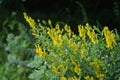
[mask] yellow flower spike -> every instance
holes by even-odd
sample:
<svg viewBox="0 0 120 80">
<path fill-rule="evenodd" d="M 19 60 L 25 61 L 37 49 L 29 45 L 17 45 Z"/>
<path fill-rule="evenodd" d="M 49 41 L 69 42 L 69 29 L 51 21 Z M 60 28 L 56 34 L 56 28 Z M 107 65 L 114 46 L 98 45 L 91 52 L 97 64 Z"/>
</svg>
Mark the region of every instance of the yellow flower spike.
<svg viewBox="0 0 120 80">
<path fill-rule="evenodd" d="M 36 23 L 35 23 L 34 19 L 30 18 L 32 17 L 27 16 L 27 14 L 25 12 L 23 13 L 24 17 L 29 24 L 32 29 L 33 29 L 37 28 L 35 27 Z"/>
<path fill-rule="evenodd" d="M 96 62 L 89 62 L 89 64 L 92 68 L 95 64 L 96 66 Z"/>
<path fill-rule="evenodd" d="M 94 30 L 95 29 L 90 29 L 92 28 L 88 25 L 90 24 L 86 24 L 86 27 L 85 27 L 87 31 L 87 34 L 91 40 L 92 43 L 98 43 L 97 35 Z M 91 30 L 92 30 L 92 31 L 91 32 Z"/>
<path fill-rule="evenodd" d="M 78 51 L 78 47 L 75 41 L 69 40 L 69 44 L 71 48 L 72 47 L 77 53 Z"/>
<path fill-rule="evenodd" d="M 55 29 L 60 30 L 60 26 L 57 22 Z"/>
<path fill-rule="evenodd" d="M 117 45 L 115 38 L 115 37 L 114 33 L 110 32 L 110 31 L 106 25 L 103 30 L 106 41 L 106 45 L 107 43 L 106 47 L 111 49 Z"/>
<path fill-rule="evenodd" d="M 97 80 L 103 80 L 103 79 L 105 75 L 101 73 L 96 72 L 97 73 L 95 73 L 97 78 L 99 79 Z"/>
<path fill-rule="evenodd" d="M 38 37 L 39 37 L 39 34 L 33 33 L 32 34 L 33 36 Z"/>
<path fill-rule="evenodd" d="M 90 31 L 91 29 L 88 23 L 87 23 L 85 27 L 86 29 L 86 30 Z"/>
<path fill-rule="evenodd" d="M 114 48 L 117 44 L 117 43 L 115 39 L 115 34 L 113 33 L 111 33 L 111 39 L 113 43 Z"/>
<path fill-rule="evenodd" d="M 105 47 L 112 49 L 113 48 L 112 43 L 110 37 L 111 33 L 109 29 L 107 28 L 109 27 L 104 27 L 103 31 L 106 39 L 106 43 L 108 45 Z"/>
<path fill-rule="evenodd" d="M 71 54 L 70 56 L 70 60 L 71 60 L 73 65 L 77 65 L 77 62 L 76 64 L 75 60 Z"/>
<path fill-rule="evenodd" d="M 51 35 L 51 29 L 49 28 L 47 28 L 47 34 L 50 35 Z"/>
<path fill-rule="evenodd" d="M 89 62 L 89 65 L 95 69 L 95 74 L 97 79 L 99 80 L 103 80 L 105 76 L 102 71 L 101 68 L 101 63 L 102 65 L 104 61 L 99 59 L 95 59 L 97 60 L 94 62 Z"/>
<path fill-rule="evenodd" d="M 24 12 L 23 14 L 25 19 L 29 24 L 29 25 L 32 29 L 32 34 L 36 37 L 40 36 L 39 35 L 39 32 L 37 28 L 36 29 L 36 24 L 34 20 L 35 19 L 30 18 L 32 17 L 26 16 L 28 15 Z"/>
<path fill-rule="evenodd" d="M 68 80 L 81 80 L 75 76 L 73 77 L 69 77 Z"/>
<path fill-rule="evenodd" d="M 86 50 L 87 49 L 83 48 L 81 50 L 81 56 L 82 58 L 86 58 Z"/>
<path fill-rule="evenodd" d="M 59 66 L 61 71 L 66 72 L 67 68 L 65 64 L 63 65 L 64 64 L 60 64 L 60 66 Z"/>
<path fill-rule="evenodd" d="M 97 35 L 95 33 L 93 29 L 90 36 L 92 43 L 98 43 Z"/>
<path fill-rule="evenodd" d="M 86 40 L 86 31 L 84 27 L 85 26 L 78 25 L 78 29 L 79 35 L 83 40 Z"/>
<path fill-rule="evenodd" d="M 42 20 L 42 23 L 46 25 L 47 24 L 45 20 Z"/>
<path fill-rule="evenodd" d="M 80 75 L 81 74 L 81 70 L 79 66 L 77 64 L 73 70 L 76 74 L 77 72 L 77 75 Z"/>
<path fill-rule="evenodd" d="M 81 73 L 82 73 L 80 68 L 80 64 L 76 62 L 74 58 L 73 59 L 72 55 L 70 55 L 70 59 L 72 63 L 75 67 L 72 69 L 71 70 L 71 71 L 76 73 L 77 75 L 81 75 Z"/>
<path fill-rule="evenodd" d="M 51 68 L 53 72 L 57 75 L 60 75 L 61 74 L 60 70 L 59 72 L 55 63 L 52 63 Z"/>
<path fill-rule="evenodd" d="M 82 58 L 86 58 L 86 53 L 85 44 L 81 44 L 81 56 Z"/>
<path fill-rule="evenodd" d="M 76 37 L 76 33 L 75 35 L 73 31 L 72 34 L 72 38 L 75 38 Z"/>
<path fill-rule="evenodd" d="M 48 19 L 48 24 L 51 28 L 52 27 L 52 23 L 50 19 Z"/>
<path fill-rule="evenodd" d="M 35 50 L 37 54 L 41 57 L 42 57 L 44 53 L 38 43 L 35 47 Z"/>
<path fill-rule="evenodd" d="M 85 76 L 84 79 L 87 80 L 94 80 L 94 78 L 89 76 Z"/>
<path fill-rule="evenodd" d="M 86 25 L 85 29 L 87 30 L 87 34 L 90 38 L 91 34 L 91 29 L 89 25 Z"/>
<path fill-rule="evenodd" d="M 61 29 L 60 35 L 61 34 L 62 34 L 64 30 L 65 29 Z"/>
<path fill-rule="evenodd" d="M 62 31 L 60 29 L 60 25 L 58 24 L 56 24 L 56 28 L 55 26 L 56 31 L 58 34 L 62 34 Z"/>
<path fill-rule="evenodd" d="M 67 32 L 68 29 L 68 27 L 67 23 L 64 27 L 64 28 Z"/>
<path fill-rule="evenodd" d="M 89 27 L 89 25 L 90 24 L 86 23 L 86 27 Z"/>
<path fill-rule="evenodd" d="M 81 46 L 81 48 L 85 47 L 85 44 L 82 43 Z"/>
<path fill-rule="evenodd" d="M 69 32 L 68 33 L 68 36 L 71 37 L 72 32 L 70 28 L 71 27 L 66 24 L 64 27 L 65 31 Z"/>
<path fill-rule="evenodd" d="M 88 25 L 90 24 L 86 24 L 86 27 L 85 27 L 87 31 L 87 34 L 91 40 L 92 43 L 98 43 L 97 35 L 94 30 L 95 29 L 90 29 L 92 28 Z M 92 31 L 91 32 L 91 30 L 92 30 Z"/>
<path fill-rule="evenodd" d="M 54 45 L 58 46 L 58 47 L 62 45 L 62 35 L 61 35 L 59 30 L 58 27 L 57 28 L 58 30 L 57 30 L 54 28 L 49 29 L 51 28 L 47 28 L 48 32 L 47 32 L 50 37 L 52 40 Z"/>
<path fill-rule="evenodd" d="M 62 76 L 61 78 L 60 76 L 60 80 L 67 80 L 66 77 Z"/>
</svg>

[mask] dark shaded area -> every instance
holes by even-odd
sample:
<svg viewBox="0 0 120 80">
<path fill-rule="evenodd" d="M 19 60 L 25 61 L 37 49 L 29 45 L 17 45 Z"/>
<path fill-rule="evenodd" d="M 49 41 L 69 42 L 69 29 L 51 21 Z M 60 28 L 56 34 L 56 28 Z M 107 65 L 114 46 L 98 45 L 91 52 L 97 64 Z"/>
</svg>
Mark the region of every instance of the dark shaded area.
<svg viewBox="0 0 120 80">
<path fill-rule="evenodd" d="M 16 11 L 19 18 L 19 15 L 21 19 L 21 17 L 23 12 L 26 11 L 31 16 L 35 18 L 46 19 L 50 18 L 54 20 L 53 21 L 55 20 L 64 22 L 74 26 L 78 24 L 86 24 L 84 23 L 88 22 L 93 25 L 96 25 L 100 27 L 107 25 L 108 26 L 112 29 L 115 28 L 119 29 L 120 17 L 120 10 L 119 5 L 120 7 L 120 1 L 118 0 L 1 0 L 0 9 L 0 15 L 6 14 L 6 16 L 10 15 L 14 10 L 15 13 Z"/>
</svg>

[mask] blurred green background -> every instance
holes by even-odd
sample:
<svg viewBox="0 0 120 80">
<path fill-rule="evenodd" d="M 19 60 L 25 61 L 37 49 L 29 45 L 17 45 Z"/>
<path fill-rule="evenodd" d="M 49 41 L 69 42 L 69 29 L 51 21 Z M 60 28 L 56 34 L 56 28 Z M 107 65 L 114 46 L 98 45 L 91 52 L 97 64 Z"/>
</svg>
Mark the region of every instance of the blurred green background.
<svg viewBox="0 0 120 80">
<path fill-rule="evenodd" d="M 8 18 L 12 15 L 17 15 L 17 19 L 23 19 L 22 15 L 23 11 L 26 11 L 30 16 L 34 18 L 47 19 L 49 18 L 54 20 L 61 21 L 67 23 L 71 25 L 83 24 L 87 22 L 88 22 L 93 25 L 104 26 L 106 25 L 110 27 L 119 28 L 120 10 L 119 5 L 120 7 L 120 0 L 0 0 L 0 15 L 1 19 L 0 23 L 2 24 L 4 22 L 4 18 Z"/>
<path fill-rule="evenodd" d="M 66 24 L 71 25 L 71 29 L 75 32 L 77 33 L 77 25 L 79 24 L 83 24 L 88 23 L 91 25 L 95 25 L 99 27 L 101 29 L 105 26 L 110 26 L 108 27 L 112 30 L 114 30 L 115 27 L 117 29 L 119 33 L 120 27 L 120 0 L 0 0 L 0 79 L 3 80 L 29 80 L 28 77 L 28 76 L 34 68 L 31 69 L 27 64 L 34 59 L 35 52 L 34 51 L 34 43 L 35 39 L 32 36 L 29 29 L 29 26 L 23 17 L 23 12 L 25 12 L 30 16 L 36 20 L 38 19 L 43 20 L 51 19 L 53 23 L 56 23 L 57 22 L 62 25 Z"/>
</svg>

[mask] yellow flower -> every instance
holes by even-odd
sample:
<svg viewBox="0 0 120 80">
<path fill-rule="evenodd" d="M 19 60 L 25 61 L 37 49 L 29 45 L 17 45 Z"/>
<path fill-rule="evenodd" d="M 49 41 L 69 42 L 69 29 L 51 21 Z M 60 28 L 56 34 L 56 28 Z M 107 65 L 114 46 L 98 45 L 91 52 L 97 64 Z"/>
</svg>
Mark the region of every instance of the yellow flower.
<svg viewBox="0 0 120 80">
<path fill-rule="evenodd" d="M 68 36 L 71 37 L 72 32 L 70 28 L 71 27 L 66 24 L 64 27 L 65 31 L 69 32 L 68 33 Z"/>
<path fill-rule="evenodd" d="M 86 58 L 86 49 L 84 48 L 81 49 L 81 54 L 82 58 Z"/>
<path fill-rule="evenodd" d="M 23 13 L 24 17 L 29 24 L 32 29 L 32 34 L 36 37 L 40 36 L 39 35 L 39 32 L 37 28 L 36 29 L 36 24 L 34 20 L 35 19 L 30 18 L 32 17 L 27 16 L 27 14 L 25 12 Z"/>
<path fill-rule="evenodd" d="M 51 28 L 52 27 L 52 23 L 50 19 L 48 19 L 48 24 Z"/>
<path fill-rule="evenodd" d="M 101 73 L 96 72 L 96 74 L 95 72 L 96 76 L 99 80 L 103 80 L 103 79 L 105 75 Z"/>
<path fill-rule="evenodd" d="M 90 33 L 91 29 L 88 23 L 87 22 L 85 29 L 86 27 L 87 33 L 87 35 L 90 36 L 91 34 Z"/>
<path fill-rule="evenodd" d="M 37 54 L 41 57 L 42 57 L 44 53 L 39 45 L 39 44 L 35 46 L 35 50 Z"/>
<path fill-rule="evenodd" d="M 61 78 L 60 76 L 60 80 L 67 80 L 66 77 L 62 76 Z"/>
<path fill-rule="evenodd" d="M 110 29 L 109 31 L 108 27 L 105 26 L 103 30 L 105 37 L 107 46 L 106 44 L 106 47 L 111 49 L 117 45 L 115 38 L 115 37 L 114 33 L 110 32 Z"/>
<path fill-rule="evenodd" d="M 94 80 L 94 78 L 89 76 L 85 76 L 84 79 L 87 80 Z"/>
<path fill-rule="evenodd" d="M 60 30 L 60 25 L 57 23 L 55 27 L 55 29 Z"/>
<path fill-rule="evenodd" d="M 86 40 L 86 29 L 85 31 L 84 26 L 78 25 L 78 29 L 79 35 L 83 40 Z"/>
<path fill-rule="evenodd" d="M 56 45 L 56 46 L 61 46 L 62 45 L 62 35 L 60 34 L 60 31 L 58 31 L 59 29 L 58 29 L 59 27 L 56 27 L 56 29 L 53 28 L 50 29 L 50 28 L 47 28 L 48 32 L 47 32 L 51 39 L 52 39 L 54 45 Z M 57 29 L 57 30 L 56 30 Z"/>
<path fill-rule="evenodd" d="M 75 76 L 73 77 L 69 77 L 68 80 L 81 80 Z"/>
<path fill-rule="evenodd" d="M 58 34 L 62 34 L 63 30 L 64 29 L 60 30 L 60 25 L 57 23 L 55 27 L 57 35 Z"/>
<path fill-rule="evenodd" d="M 102 63 L 103 65 L 104 61 L 100 59 L 95 59 L 97 60 L 93 62 L 89 62 L 90 67 L 92 67 L 95 71 L 96 76 L 98 80 L 103 80 L 105 76 L 102 71 L 101 69 L 101 65 Z"/>
<path fill-rule="evenodd" d="M 72 63 L 75 67 L 72 69 L 71 70 L 71 71 L 76 73 L 78 75 L 82 74 L 81 73 L 80 64 L 76 62 L 74 58 L 73 59 L 72 55 L 70 55 L 70 61 L 71 59 Z"/>
<path fill-rule="evenodd" d="M 55 63 L 52 63 L 51 68 L 53 72 L 57 75 L 60 75 L 61 74 L 60 70 L 59 72 Z"/>
<path fill-rule="evenodd" d="M 72 46 L 73 50 L 75 50 L 77 53 L 78 51 L 78 47 L 75 41 L 71 40 L 69 40 L 69 44 L 71 48 Z"/>
<path fill-rule="evenodd" d="M 96 62 L 89 62 L 89 65 L 92 67 L 96 65 Z"/>
<path fill-rule="evenodd" d="M 25 12 L 23 13 L 24 17 L 28 23 L 29 23 L 30 27 L 34 29 L 35 28 L 35 24 L 36 24 L 34 20 L 35 19 L 30 18 L 32 17 L 27 16 L 27 14 Z"/>
<path fill-rule="evenodd" d="M 111 39 L 113 43 L 114 48 L 117 44 L 117 43 L 115 39 L 115 34 L 113 33 L 111 33 Z"/>
<path fill-rule="evenodd" d="M 59 71 L 66 72 L 68 68 L 67 63 L 67 61 L 62 61 L 59 67 L 60 69 L 61 70 Z"/>
<path fill-rule="evenodd" d="M 80 75 L 81 74 L 81 70 L 80 67 L 76 66 L 75 67 L 73 70 L 76 74 L 77 72 L 77 75 Z"/>
<path fill-rule="evenodd" d="M 32 33 L 33 36 L 38 37 L 39 37 L 39 34 L 35 33 Z"/>
<path fill-rule="evenodd" d="M 89 25 L 87 23 L 85 28 L 87 29 L 87 35 L 88 35 L 92 42 L 93 43 L 98 43 L 97 35 L 94 31 L 94 28 L 91 33 L 91 29 Z"/>
<path fill-rule="evenodd" d="M 75 35 L 73 31 L 72 34 L 72 38 L 75 38 L 76 37 L 76 33 Z"/>
<path fill-rule="evenodd" d="M 91 39 L 92 43 L 98 43 L 97 35 L 95 33 L 93 29 L 90 36 L 89 36 Z"/>
<path fill-rule="evenodd" d="M 73 65 L 77 65 L 77 62 L 76 64 L 75 60 L 71 54 L 70 56 L 70 60 L 71 60 Z"/>
</svg>

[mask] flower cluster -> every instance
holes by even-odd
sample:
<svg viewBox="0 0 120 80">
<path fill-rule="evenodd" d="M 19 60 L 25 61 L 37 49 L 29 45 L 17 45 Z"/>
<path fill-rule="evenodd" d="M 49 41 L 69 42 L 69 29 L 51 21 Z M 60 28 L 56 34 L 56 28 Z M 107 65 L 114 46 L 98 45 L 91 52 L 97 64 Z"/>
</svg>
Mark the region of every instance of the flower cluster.
<svg viewBox="0 0 120 80">
<path fill-rule="evenodd" d="M 59 24 L 57 24 L 55 28 L 50 28 L 52 29 L 48 28 L 47 27 L 48 32 L 47 32 L 50 37 L 52 40 L 54 45 L 58 45 L 58 46 L 62 45 L 62 34 L 61 36 L 62 32 L 59 27 Z"/>
<path fill-rule="evenodd" d="M 107 57 L 105 56 L 109 56 L 111 53 L 110 54 L 110 50 L 114 50 L 115 47 L 117 47 L 117 43 L 115 39 L 115 34 L 111 32 L 110 31 L 106 26 L 103 31 L 105 36 L 105 37 L 101 34 L 100 33 L 96 31 L 100 31 L 99 29 L 95 27 L 93 29 L 88 23 L 84 26 L 85 25 L 78 25 L 78 29 L 79 35 L 75 34 L 74 33 L 67 24 L 66 24 L 62 29 L 58 23 L 54 26 L 52 24 L 51 20 L 47 20 L 49 21 L 45 23 L 47 24 L 46 26 L 48 27 L 43 27 L 43 25 L 41 24 L 36 27 L 35 23 L 33 19 L 29 17 L 24 13 L 24 16 L 26 20 L 30 25 L 32 29 L 34 34 L 33 34 L 37 39 L 37 45 L 34 47 L 36 48 L 35 51 L 46 64 L 41 65 L 43 66 L 47 66 L 49 68 L 45 68 L 46 73 L 51 73 L 51 75 L 49 75 L 49 79 L 58 80 L 106 80 L 110 73 L 108 72 L 107 71 L 108 60 Z M 39 34 L 37 31 L 38 29 L 42 29 L 43 31 L 43 36 L 39 36 Z M 40 78 L 44 80 L 47 79 L 46 76 L 48 77 L 48 74 L 47 74 Z M 107 48 L 103 46 L 108 46 L 106 47 L 110 49 L 104 49 Z M 103 57 L 105 57 L 107 58 L 104 59 L 103 61 Z M 111 57 L 111 58 L 114 62 L 113 57 Z M 109 50 L 109 51 L 105 51 L 105 50 Z M 106 40 L 105 42 L 104 37 Z M 103 43 L 107 42 L 106 43 L 106 44 Z M 37 38 L 36 36 L 37 34 Z"/>
<path fill-rule="evenodd" d="M 86 32 L 90 39 L 91 39 L 92 43 L 98 43 L 98 39 L 97 39 L 97 36 L 95 32 L 94 29 L 91 29 L 91 28 L 87 22 L 86 26 L 81 26 L 81 25 L 78 25 L 78 31 L 81 38 L 84 40 L 86 40 Z M 91 31 L 92 30 L 92 31 Z"/>
<path fill-rule="evenodd" d="M 107 47 L 106 45 L 106 47 L 111 49 L 117 45 L 115 38 L 115 34 L 111 32 L 110 31 L 108 28 L 109 27 L 104 27 L 104 29 L 103 29 L 106 40 Z"/>
<path fill-rule="evenodd" d="M 40 36 L 39 35 L 38 36 L 39 32 L 36 26 L 36 22 L 34 21 L 35 20 L 28 16 L 27 15 L 25 12 L 23 13 L 24 17 L 29 24 L 29 25 L 32 29 L 32 34 L 36 37 Z"/>
</svg>

